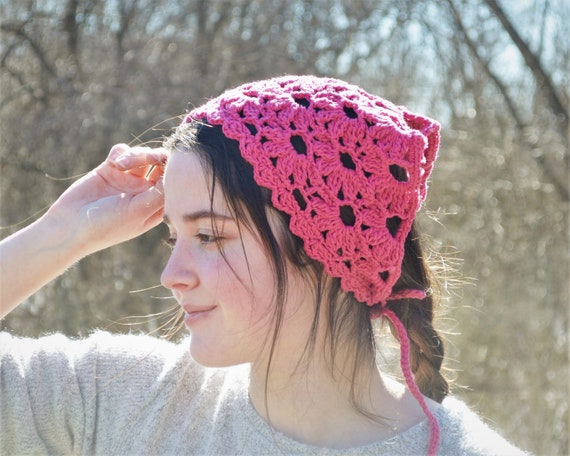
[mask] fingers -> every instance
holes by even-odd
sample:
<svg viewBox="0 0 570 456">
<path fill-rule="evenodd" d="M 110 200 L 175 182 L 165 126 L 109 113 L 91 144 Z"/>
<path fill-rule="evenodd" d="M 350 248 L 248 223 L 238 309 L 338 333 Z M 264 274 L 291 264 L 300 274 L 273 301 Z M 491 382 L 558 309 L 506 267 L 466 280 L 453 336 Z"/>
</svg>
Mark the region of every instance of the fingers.
<svg viewBox="0 0 570 456">
<path fill-rule="evenodd" d="M 145 223 L 148 224 L 149 222 L 154 224 L 156 218 L 156 224 L 162 218 L 162 211 L 164 204 L 164 194 L 162 180 L 159 180 L 156 185 L 144 192 L 137 195 L 131 202 L 131 210 L 136 214 L 148 214 Z"/>
<path fill-rule="evenodd" d="M 108 155 L 106 160 L 110 163 L 116 165 L 117 163 L 118 158 L 131 148 L 128 145 L 121 143 L 113 146 L 110 151 Z"/>
<path fill-rule="evenodd" d="M 160 224 L 163 220 L 163 209 L 161 208 L 154 213 L 146 220 L 143 228 L 144 230 L 148 230 Z"/>
<path fill-rule="evenodd" d="M 138 177 L 148 177 L 149 181 L 156 182 L 162 174 L 164 166 L 168 158 L 168 152 L 163 148 L 135 147 L 132 148 L 125 144 L 118 144 L 113 146 L 107 158 L 107 162 L 121 171 L 128 171 L 129 173 Z"/>
<path fill-rule="evenodd" d="M 146 176 L 146 178 L 148 181 L 156 184 L 160 179 L 162 176 L 164 172 L 164 167 L 162 166 L 152 166 L 148 172 Z"/>
</svg>

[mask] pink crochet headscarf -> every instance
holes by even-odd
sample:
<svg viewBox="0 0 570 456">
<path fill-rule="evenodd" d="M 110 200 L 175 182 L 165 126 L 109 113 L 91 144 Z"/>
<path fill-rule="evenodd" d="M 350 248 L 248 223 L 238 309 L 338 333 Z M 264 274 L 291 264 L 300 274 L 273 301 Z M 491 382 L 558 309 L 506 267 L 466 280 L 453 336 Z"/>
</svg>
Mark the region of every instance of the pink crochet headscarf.
<svg viewBox="0 0 570 456">
<path fill-rule="evenodd" d="M 401 345 L 401 364 L 408 386 L 424 410 L 431 424 L 429 453 L 436 453 L 439 439 L 439 428 L 413 378 L 409 362 L 409 341 L 404 327 L 395 314 L 384 306 L 390 300 L 425 297 L 425 290 L 401 290 L 396 293 L 393 288 L 401 273 L 405 242 L 417 211 L 426 197 L 427 183 L 439 145 L 439 123 L 414 113 L 340 80 L 310 76 L 286 76 L 247 84 L 226 92 L 189 113 L 185 122 L 197 120 L 220 126 L 227 137 L 238 141 L 242 156 L 253 166 L 255 182 L 272 191 L 272 205 L 290 216 L 290 230 L 303 240 L 307 254 L 323 264 L 327 273 L 340 279 L 342 290 L 354 293 L 355 299 L 374 307 L 374 317 L 385 316 L 395 325 Z"/>
</svg>

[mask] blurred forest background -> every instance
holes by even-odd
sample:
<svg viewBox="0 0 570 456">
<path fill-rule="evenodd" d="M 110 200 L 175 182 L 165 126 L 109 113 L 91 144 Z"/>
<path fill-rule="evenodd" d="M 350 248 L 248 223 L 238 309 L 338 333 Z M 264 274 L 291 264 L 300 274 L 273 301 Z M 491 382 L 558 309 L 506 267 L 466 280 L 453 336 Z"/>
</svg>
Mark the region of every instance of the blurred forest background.
<svg viewBox="0 0 570 456">
<path fill-rule="evenodd" d="M 309 73 L 339 77 L 443 122 L 443 140 L 427 206 L 432 215 L 423 215 L 421 222 L 432 243 L 435 258 L 443 254 L 458 268 L 461 285 L 451 289 L 441 323 L 448 332 L 448 368 L 456 372 L 456 392 L 505 436 L 536 455 L 568 454 L 568 360 L 569 272 L 568 187 L 569 143 L 570 8 L 568 0 L 218 0 L 20 0 L 0 0 L 1 234 L 3 238 L 38 217 L 73 180 L 102 161 L 113 143 L 160 143 L 187 108 L 242 82 L 287 73 Z M 156 331 L 166 318 L 123 319 L 128 316 L 160 313 L 175 304 L 157 284 L 168 252 L 159 241 L 166 234 L 163 226 L 138 239 L 83 260 L 0 323 L 0 329 L 28 336 L 59 330 L 71 336 L 86 335 L 93 326 L 116 331 Z"/>
</svg>

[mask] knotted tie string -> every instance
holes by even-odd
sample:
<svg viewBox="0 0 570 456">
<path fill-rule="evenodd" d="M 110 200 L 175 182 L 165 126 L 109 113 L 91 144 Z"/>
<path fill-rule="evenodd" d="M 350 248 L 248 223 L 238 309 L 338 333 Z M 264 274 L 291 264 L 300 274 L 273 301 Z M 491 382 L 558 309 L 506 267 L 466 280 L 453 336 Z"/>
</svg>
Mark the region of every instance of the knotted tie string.
<svg viewBox="0 0 570 456">
<path fill-rule="evenodd" d="M 371 318 L 380 318 L 384 315 L 395 327 L 400 344 L 400 363 L 407 387 L 418 402 L 427 418 L 430 428 L 430 433 L 428 451 L 428 456 L 435 456 L 439 447 L 440 437 L 440 428 L 437 420 L 427 405 L 424 397 L 414 379 L 410 363 L 410 342 L 406 329 L 403 324 L 394 312 L 381 303 L 371 309 Z M 408 299 L 422 299 L 427 296 L 423 290 L 405 290 L 392 294 L 387 300 Z"/>
</svg>

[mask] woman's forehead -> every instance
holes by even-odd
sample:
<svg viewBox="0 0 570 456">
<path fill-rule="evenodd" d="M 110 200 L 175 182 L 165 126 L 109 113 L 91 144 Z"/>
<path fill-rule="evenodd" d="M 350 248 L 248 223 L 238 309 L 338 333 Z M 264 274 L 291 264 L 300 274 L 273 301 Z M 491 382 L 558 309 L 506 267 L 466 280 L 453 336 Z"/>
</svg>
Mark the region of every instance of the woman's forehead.
<svg viewBox="0 0 570 456">
<path fill-rule="evenodd" d="M 206 211 L 229 215 L 229 209 L 219 185 L 213 185 L 212 174 L 203 163 L 198 154 L 191 152 L 176 152 L 171 155 L 167 164 L 164 175 L 165 209 L 165 214 L 170 218 L 169 211 L 179 211 L 202 212 Z"/>
<path fill-rule="evenodd" d="M 184 210 L 188 211 L 192 208 L 201 207 L 200 211 L 203 216 L 206 212 L 215 218 L 218 216 L 231 218 L 247 231 L 260 240 L 260 234 L 254 223 L 255 214 L 251 213 L 251 209 L 246 202 L 238 198 L 234 189 L 225 187 L 219 182 L 213 182 L 214 175 L 200 148 L 183 150 L 178 150 L 171 154 L 165 173 L 165 219 L 169 221 L 171 217 L 170 212 Z M 269 203 L 264 206 L 265 216 L 269 225 L 269 228 L 277 239 L 282 240 L 289 231 L 278 210 Z"/>
</svg>

